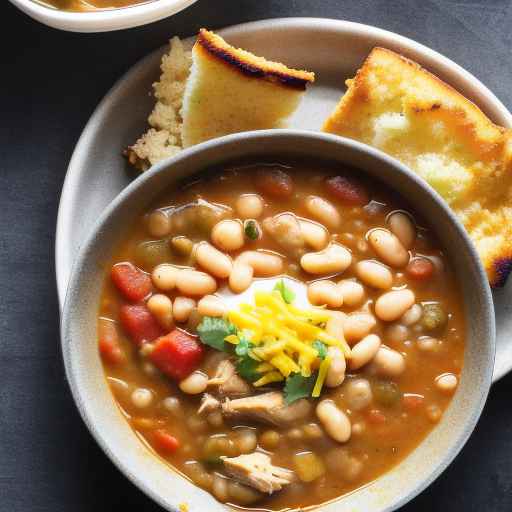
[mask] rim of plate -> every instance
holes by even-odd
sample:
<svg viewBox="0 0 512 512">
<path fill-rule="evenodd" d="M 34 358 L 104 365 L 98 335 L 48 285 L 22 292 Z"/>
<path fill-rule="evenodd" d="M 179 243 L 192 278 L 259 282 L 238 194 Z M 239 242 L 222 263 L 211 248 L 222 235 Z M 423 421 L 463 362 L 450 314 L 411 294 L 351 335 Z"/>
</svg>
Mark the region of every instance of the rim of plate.
<svg viewBox="0 0 512 512">
<path fill-rule="evenodd" d="M 426 46 L 402 35 L 373 26 L 350 21 L 321 18 L 290 17 L 261 20 L 229 26 L 217 31 L 227 38 L 233 33 L 241 31 L 256 31 L 279 28 L 280 30 L 304 28 L 337 33 L 348 33 L 366 37 L 378 38 L 382 45 L 399 45 L 407 51 L 421 56 L 421 62 L 426 68 L 433 63 L 445 73 L 455 73 L 466 88 L 474 91 L 473 100 L 481 108 L 488 111 L 492 110 L 492 120 L 512 129 L 512 115 L 501 101 L 496 97 L 492 91 L 473 75 L 450 59 Z M 56 225 L 55 248 L 55 264 L 56 280 L 60 313 L 62 311 L 69 282 L 65 282 L 67 277 L 61 270 L 61 261 L 66 259 L 66 234 L 72 229 L 70 212 L 72 208 L 71 202 L 67 200 L 78 181 L 83 159 L 83 146 L 93 137 L 98 121 L 103 117 L 103 111 L 111 96 L 118 94 L 129 80 L 133 77 L 158 53 L 163 52 L 161 47 L 140 60 L 116 81 L 97 106 L 89 119 L 76 144 L 68 166 L 61 193 Z M 510 365 L 494 376 L 494 381 L 498 380 L 512 368 L 512 360 Z M 72 269 L 74 261 L 67 268 Z"/>
<path fill-rule="evenodd" d="M 384 508 L 379 512 L 393 512 L 409 502 L 435 481 L 453 461 L 464 446 L 472 433 L 481 415 L 492 383 L 493 367 L 496 343 L 496 334 L 492 295 L 481 261 L 467 233 L 458 219 L 437 192 L 402 163 L 384 152 L 356 140 L 325 133 L 294 129 L 266 130 L 236 133 L 204 142 L 186 149 L 175 156 L 159 162 L 123 189 L 101 213 L 80 249 L 71 274 L 70 281 L 74 289 L 80 277 L 79 269 L 84 265 L 97 236 L 118 207 L 131 196 L 135 194 L 142 185 L 177 162 L 209 149 L 216 144 L 229 144 L 238 139 L 251 139 L 268 136 L 272 132 L 273 137 L 305 136 L 352 147 L 371 156 L 387 163 L 433 197 L 438 206 L 447 215 L 462 238 L 466 241 L 471 258 L 476 265 L 484 285 L 482 297 L 485 304 L 485 315 L 489 321 L 489 334 L 491 346 L 488 363 L 483 376 L 485 386 L 475 391 L 478 396 L 462 430 L 452 442 L 437 466 L 432 467 L 427 477 L 411 486 L 405 495 L 398 495 Z M 66 298 L 64 309 L 65 314 L 61 315 L 60 339 L 67 381 L 72 393 L 74 401 L 84 422 L 97 443 L 121 472 L 134 484 L 153 500 L 167 510 L 178 512 L 145 482 L 143 478 L 131 471 L 130 467 L 113 453 L 91 417 L 87 405 L 82 398 L 72 354 L 68 338 L 74 316 L 69 304 L 75 300 L 76 292 Z"/>
<path fill-rule="evenodd" d="M 45 5 L 36 0 L 10 0 L 13 4 L 26 14 L 40 22 L 54 28 L 69 31 L 86 33 L 111 31 L 135 27 L 153 22 L 178 13 L 198 0 L 147 0 L 142 4 L 110 9 L 106 9 L 90 12 L 66 12 Z"/>
</svg>

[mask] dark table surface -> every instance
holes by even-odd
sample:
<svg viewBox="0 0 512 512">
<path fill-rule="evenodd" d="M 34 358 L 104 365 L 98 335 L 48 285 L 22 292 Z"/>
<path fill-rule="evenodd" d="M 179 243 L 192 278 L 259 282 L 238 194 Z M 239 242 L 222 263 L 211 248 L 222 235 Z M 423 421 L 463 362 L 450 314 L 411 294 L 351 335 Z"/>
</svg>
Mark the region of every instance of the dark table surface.
<svg viewBox="0 0 512 512">
<path fill-rule="evenodd" d="M 121 74 L 144 55 L 163 44 L 172 34 L 190 35 L 202 26 L 216 28 L 245 21 L 284 16 L 311 16 L 339 18 L 371 24 L 409 36 L 447 55 L 484 81 L 508 107 L 512 109 L 512 2 L 508 0 L 349 1 L 333 0 L 202 0 L 173 18 L 133 30 L 102 34 L 71 34 L 50 29 L 31 20 L 4 0 L 0 9 L 2 53 L 0 77 L 1 90 L 0 103 L 0 285 L 4 291 L 0 296 L 0 510 L 12 512 L 109 511 L 127 507 L 155 511 L 159 508 L 122 476 L 93 441 L 76 411 L 65 380 L 59 345 L 59 315 L 54 274 L 54 233 L 59 196 L 70 156 L 82 129 L 97 103 Z M 512 506 L 512 374 L 493 386 L 481 420 L 466 446 L 448 470 L 429 488 L 402 510 L 409 511 L 438 510 L 511 512 Z"/>
</svg>

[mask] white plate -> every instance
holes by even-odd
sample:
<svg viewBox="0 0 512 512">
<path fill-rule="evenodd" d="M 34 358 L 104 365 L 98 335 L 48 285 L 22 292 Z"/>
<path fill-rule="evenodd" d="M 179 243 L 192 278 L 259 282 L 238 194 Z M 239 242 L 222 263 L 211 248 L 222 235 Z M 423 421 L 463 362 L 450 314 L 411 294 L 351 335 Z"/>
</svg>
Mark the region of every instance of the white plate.
<svg viewBox="0 0 512 512">
<path fill-rule="evenodd" d="M 308 91 L 301 105 L 290 121 L 290 127 L 317 130 L 336 104 L 344 88 L 345 79 L 353 76 L 373 46 L 387 47 L 415 60 L 453 86 L 474 102 L 495 122 L 503 126 L 512 127 L 512 115 L 490 90 L 464 69 L 440 54 L 407 38 L 374 27 L 345 21 L 308 18 L 287 18 L 261 21 L 235 26 L 219 31 L 229 42 L 274 60 L 282 61 L 291 66 L 316 71 L 316 83 Z M 71 159 L 62 192 L 57 223 L 56 244 L 56 271 L 59 300 L 62 307 L 72 265 L 83 240 L 102 210 L 136 175 L 127 165 L 121 154 L 122 149 L 133 142 L 146 129 L 146 119 L 154 100 L 148 94 L 154 81 L 158 78 L 161 54 L 168 48 L 162 48 L 143 59 L 121 78 L 100 103 L 82 133 Z M 512 278 L 505 289 L 494 292 L 497 321 L 497 347 L 494 380 L 498 380 L 512 368 Z"/>
</svg>

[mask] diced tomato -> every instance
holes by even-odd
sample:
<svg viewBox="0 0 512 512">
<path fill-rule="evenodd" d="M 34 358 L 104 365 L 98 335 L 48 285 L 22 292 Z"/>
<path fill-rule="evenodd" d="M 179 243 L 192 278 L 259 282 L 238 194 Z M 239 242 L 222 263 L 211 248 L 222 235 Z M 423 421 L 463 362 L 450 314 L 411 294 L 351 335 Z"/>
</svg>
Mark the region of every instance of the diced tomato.
<svg viewBox="0 0 512 512">
<path fill-rule="evenodd" d="M 369 203 L 369 197 L 366 188 L 359 180 L 355 178 L 339 175 L 326 179 L 325 184 L 327 190 L 334 198 L 343 203 L 350 206 L 363 206 Z"/>
<path fill-rule="evenodd" d="M 154 344 L 154 348 L 149 357 L 156 367 L 160 369 L 166 375 L 175 380 L 182 380 L 195 370 L 201 362 L 203 355 L 203 346 L 193 337 L 179 330 L 175 329 L 168 334 L 159 338 Z"/>
<path fill-rule="evenodd" d="M 387 419 L 386 418 L 386 417 L 380 410 L 376 409 L 370 409 L 372 410 L 368 411 L 366 415 L 369 422 L 373 424 L 380 425 L 385 423 Z"/>
<path fill-rule="evenodd" d="M 408 411 L 412 411 L 416 410 L 423 405 L 424 401 L 424 396 L 422 395 L 411 393 L 405 393 L 402 399 L 403 407 Z"/>
<path fill-rule="evenodd" d="M 99 348 L 100 354 L 107 364 L 119 364 L 125 360 L 125 355 L 119 344 L 119 340 L 117 330 L 114 322 L 104 319 L 100 319 L 98 328 L 99 340 Z"/>
<path fill-rule="evenodd" d="M 120 321 L 122 326 L 125 331 L 131 338 L 138 347 L 145 342 L 151 341 L 162 335 L 164 331 L 160 326 L 155 318 L 145 305 L 123 305 L 120 310 Z"/>
<path fill-rule="evenodd" d="M 406 274 L 412 279 L 419 281 L 425 281 L 431 278 L 433 274 L 435 269 L 433 263 L 428 259 L 424 257 L 418 257 L 411 259 L 405 270 Z"/>
<path fill-rule="evenodd" d="M 267 196 L 278 199 L 287 199 L 293 194 L 294 190 L 293 182 L 291 176 L 285 172 L 277 168 L 264 168 L 256 173 L 255 184 L 259 192 Z"/>
<path fill-rule="evenodd" d="M 171 454 L 175 452 L 179 447 L 179 443 L 178 439 L 170 434 L 166 431 L 162 429 L 154 431 L 154 441 L 156 450 L 165 454 Z"/>
<path fill-rule="evenodd" d="M 129 262 L 123 262 L 113 265 L 111 272 L 111 277 L 114 283 L 119 290 L 125 297 L 127 299 L 133 302 L 138 302 L 144 299 L 151 291 L 152 285 L 150 276 L 139 269 Z"/>
</svg>

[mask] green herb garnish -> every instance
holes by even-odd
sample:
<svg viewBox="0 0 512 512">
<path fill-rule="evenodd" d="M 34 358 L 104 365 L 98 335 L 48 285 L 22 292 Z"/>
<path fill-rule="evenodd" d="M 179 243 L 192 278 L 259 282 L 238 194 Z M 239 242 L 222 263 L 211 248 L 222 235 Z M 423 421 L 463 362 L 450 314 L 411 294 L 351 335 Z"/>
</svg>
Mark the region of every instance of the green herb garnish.
<svg viewBox="0 0 512 512">
<path fill-rule="evenodd" d="M 312 343 L 312 347 L 316 349 L 318 353 L 318 357 L 323 360 L 326 358 L 327 354 L 327 349 L 326 345 L 322 342 L 318 340 L 316 340 Z"/>
<path fill-rule="evenodd" d="M 283 299 L 287 304 L 291 304 L 294 301 L 295 297 L 295 293 L 288 287 L 286 285 L 283 279 L 281 279 L 281 280 L 277 282 L 274 288 L 274 290 L 278 291 L 281 295 Z"/>
<path fill-rule="evenodd" d="M 244 222 L 244 230 L 246 237 L 250 239 L 251 240 L 257 240 L 259 237 L 260 233 L 259 229 L 258 224 L 255 220 L 249 219 Z"/>
<path fill-rule="evenodd" d="M 235 326 L 225 319 L 219 318 L 209 317 L 205 316 L 197 328 L 200 339 L 202 343 L 220 351 L 229 351 L 228 343 L 223 340 L 230 335 L 236 334 L 237 330 Z"/>
<path fill-rule="evenodd" d="M 288 405 L 299 399 L 310 397 L 317 378 L 316 372 L 309 377 L 303 377 L 300 373 L 295 373 L 288 377 L 286 380 L 284 388 L 284 395 L 285 403 Z"/>
<path fill-rule="evenodd" d="M 255 370 L 259 366 L 260 362 L 253 359 L 248 356 L 244 356 L 239 359 L 236 366 L 237 371 L 240 376 L 244 379 L 251 382 L 258 380 L 262 375 Z"/>
<path fill-rule="evenodd" d="M 239 356 L 243 357 L 248 355 L 248 352 L 252 345 L 249 340 L 245 338 L 243 334 L 239 334 L 239 342 L 235 347 L 235 353 Z"/>
</svg>

